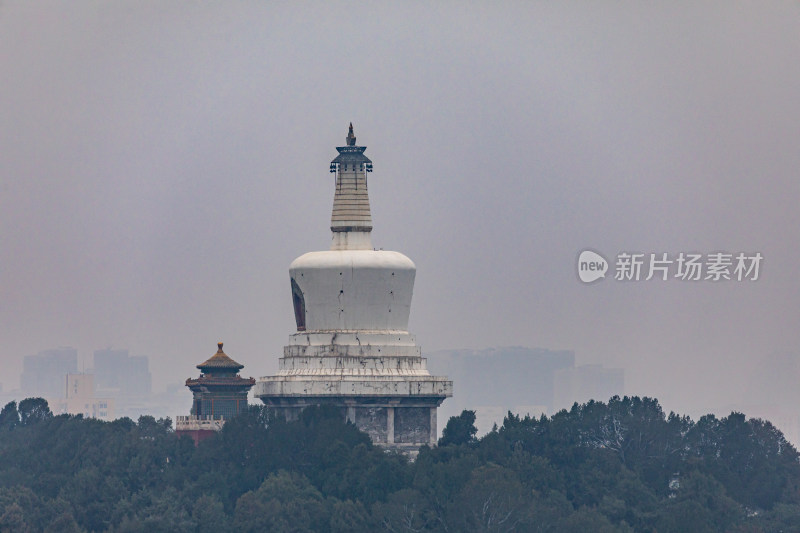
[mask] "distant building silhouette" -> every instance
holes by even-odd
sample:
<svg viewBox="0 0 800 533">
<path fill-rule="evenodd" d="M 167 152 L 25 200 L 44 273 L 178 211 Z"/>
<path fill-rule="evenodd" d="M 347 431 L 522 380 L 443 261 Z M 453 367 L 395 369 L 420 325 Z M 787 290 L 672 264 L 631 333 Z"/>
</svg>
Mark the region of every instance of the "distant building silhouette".
<svg viewBox="0 0 800 533">
<path fill-rule="evenodd" d="M 42 351 L 37 354 L 24 357 L 23 366 L 23 371 L 20 378 L 20 388 L 23 396 L 31 397 L 35 396 L 63 398 L 65 391 L 65 380 L 67 374 L 74 374 L 78 372 L 77 349 L 69 347 L 61 347 Z"/>
<path fill-rule="evenodd" d="M 622 369 L 606 369 L 599 365 L 575 366 L 575 355 L 573 351 L 518 347 L 500 347 L 478 350 L 465 349 L 440 351 L 430 354 L 429 365 L 433 372 L 449 375 L 459 386 L 455 388 L 452 401 L 445 404 L 441 409 L 444 425 L 449 417 L 459 415 L 463 409 L 475 410 L 477 415 L 476 426 L 481 434 L 488 432 L 496 422 L 499 426 L 509 411 L 515 414 L 537 416 L 542 414 L 551 415 L 561 408 L 570 407 L 575 401 L 582 402 L 592 399 L 605 402 L 615 394 L 624 395 L 624 373 Z"/>
<path fill-rule="evenodd" d="M 615 395 L 624 395 L 624 370 L 619 368 L 605 368 L 601 365 L 594 364 L 556 370 L 554 378 L 554 404 L 555 410 L 568 409 L 575 403 L 584 403 L 590 400 L 605 401 Z"/>
<path fill-rule="evenodd" d="M 113 420 L 115 415 L 113 398 L 100 398 L 95 396 L 94 376 L 90 374 L 66 374 L 64 381 L 65 382 L 62 394 L 58 397 L 46 398 L 51 410 L 55 415 L 64 414 L 80 415 L 86 418 L 95 418 L 107 421 Z"/>
<path fill-rule="evenodd" d="M 152 407 L 152 380 L 148 365 L 148 358 L 144 356 L 130 356 L 128 349 L 103 349 L 94 351 L 93 370 L 95 385 L 95 391 L 98 396 L 114 398 L 117 416 L 126 416 L 135 419 L 142 414 L 150 412 Z"/>
<path fill-rule="evenodd" d="M 529 415 L 549 414 L 553 410 L 554 376 L 557 370 L 574 367 L 575 357 L 574 351 L 518 347 L 499 347 L 479 350 L 465 349 L 439 351 L 429 354 L 429 366 L 432 372 L 449 376 L 458 386 L 454 388 L 453 398 L 441 408 L 443 427 L 449 417 L 459 415 L 463 409 L 476 410 L 477 418 L 476 424 L 481 434 L 489 431 L 494 423 L 500 424 L 509 410 L 516 414 Z"/>
<path fill-rule="evenodd" d="M 144 356 L 130 356 L 128 349 L 104 349 L 94 351 L 94 366 L 93 370 L 96 388 L 118 396 L 146 396 L 151 393 L 152 381 L 148 366 L 148 359 Z"/>
</svg>

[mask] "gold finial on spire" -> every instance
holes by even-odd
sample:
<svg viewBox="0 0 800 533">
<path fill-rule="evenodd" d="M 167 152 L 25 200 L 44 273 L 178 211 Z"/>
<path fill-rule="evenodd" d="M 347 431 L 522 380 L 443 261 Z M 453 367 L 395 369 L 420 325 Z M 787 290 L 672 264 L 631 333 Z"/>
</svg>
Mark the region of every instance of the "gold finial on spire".
<svg viewBox="0 0 800 533">
<path fill-rule="evenodd" d="M 353 125 L 351 121 L 349 127 L 348 135 L 346 138 L 346 144 L 349 146 L 355 146 L 356 140 L 353 129 Z"/>
<path fill-rule="evenodd" d="M 223 342 L 218 342 L 218 353 L 222 353 L 223 349 Z"/>
</svg>

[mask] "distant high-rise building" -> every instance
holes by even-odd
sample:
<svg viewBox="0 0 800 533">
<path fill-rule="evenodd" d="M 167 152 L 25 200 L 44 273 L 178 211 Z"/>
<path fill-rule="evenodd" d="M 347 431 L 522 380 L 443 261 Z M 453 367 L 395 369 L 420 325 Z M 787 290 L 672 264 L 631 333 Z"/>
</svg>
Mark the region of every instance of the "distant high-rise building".
<svg viewBox="0 0 800 533">
<path fill-rule="evenodd" d="M 558 370 L 574 367 L 575 357 L 574 351 L 519 347 L 500 347 L 479 350 L 463 349 L 438 351 L 432 355 L 429 365 L 432 372 L 449 375 L 458 385 L 452 399 L 441 410 L 443 420 L 459 414 L 465 409 L 477 411 L 476 425 L 480 433 L 488 432 L 494 423 L 501 424 L 508 411 L 517 414 L 535 416 L 552 413 L 554 402 L 554 375 Z"/>
<path fill-rule="evenodd" d="M 98 389 L 116 396 L 146 396 L 151 393 L 152 381 L 148 366 L 148 359 L 144 356 L 131 356 L 127 349 L 104 349 L 94 351 L 94 366 L 93 371 L 95 378 L 95 384 Z"/>
<path fill-rule="evenodd" d="M 196 366 L 202 373 L 197 379 L 186 379 L 186 386 L 193 392 L 193 401 L 190 416 L 177 416 L 176 421 L 176 434 L 191 436 L 196 443 L 219 430 L 226 420 L 238 414 L 247 408 L 248 403 L 247 399 L 248 393 L 255 383 L 254 378 L 242 378 L 238 373 L 244 366 L 236 362 L 223 352 L 223 343 L 218 343 L 218 352 L 206 361 Z"/>
<path fill-rule="evenodd" d="M 36 355 L 25 356 L 23 363 L 23 371 L 20 378 L 20 386 L 22 394 L 26 396 L 59 397 L 64 396 L 65 378 L 67 374 L 73 374 L 78 373 L 77 350 L 71 346 L 41 351 Z"/>
<path fill-rule="evenodd" d="M 80 415 L 86 418 L 95 418 L 107 421 L 114 420 L 114 398 L 95 397 L 94 375 L 90 374 L 76 374 L 66 374 L 62 388 L 62 394 L 58 397 L 46 398 L 53 414 L 65 414 Z"/>
<path fill-rule="evenodd" d="M 607 402 L 610 397 L 617 395 L 624 396 L 624 370 L 619 368 L 605 368 L 601 365 L 593 364 L 561 369 L 555 373 L 554 388 L 555 409 L 568 409 L 575 403 L 583 403 L 592 400 Z"/>
<path fill-rule="evenodd" d="M 463 349 L 434 352 L 430 365 L 432 371 L 449 375 L 459 383 L 452 400 L 441 410 L 444 417 L 456 416 L 464 409 L 476 411 L 476 425 L 480 433 L 488 432 L 494 424 L 500 425 L 508 412 L 523 416 L 553 415 L 558 410 L 570 407 L 576 401 L 582 403 L 592 399 L 606 402 L 611 396 L 624 394 L 624 373 L 622 369 L 604 368 L 600 365 L 575 366 L 575 353 L 570 350 L 551 350 L 539 348 L 511 347 L 500 347 L 478 350 Z"/>
<path fill-rule="evenodd" d="M 255 396 L 287 418 L 295 418 L 307 406 L 328 405 L 338 409 L 343 417 L 368 434 L 377 445 L 414 453 L 423 445 L 435 444 L 437 436 L 437 407 L 452 394 L 452 380 L 430 375 L 414 336 L 407 331 L 416 268 L 414 263 L 402 253 L 372 249 L 371 237 L 372 223 L 367 187 L 367 175 L 372 169 L 372 162 L 363 154 L 367 147 L 357 146 L 351 123 L 345 146 L 337 147 L 338 155 L 331 163 L 330 171 L 335 174 L 335 190 L 331 220 L 332 242 L 330 250 L 306 253 L 290 265 L 291 290 L 297 329 L 284 349 L 277 375 L 262 378 L 256 383 Z"/>
</svg>

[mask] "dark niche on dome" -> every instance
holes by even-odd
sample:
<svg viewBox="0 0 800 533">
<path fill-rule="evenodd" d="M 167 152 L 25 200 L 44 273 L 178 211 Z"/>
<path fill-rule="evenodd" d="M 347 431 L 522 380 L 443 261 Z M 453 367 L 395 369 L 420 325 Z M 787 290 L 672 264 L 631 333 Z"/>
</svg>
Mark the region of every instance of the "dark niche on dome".
<svg viewBox="0 0 800 533">
<path fill-rule="evenodd" d="M 291 278 L 292 297 L 297 328 L 298 331 L 305 331 L 306 327 L 306 310 L 303 293 L 294 278 Z"/>
</svg>

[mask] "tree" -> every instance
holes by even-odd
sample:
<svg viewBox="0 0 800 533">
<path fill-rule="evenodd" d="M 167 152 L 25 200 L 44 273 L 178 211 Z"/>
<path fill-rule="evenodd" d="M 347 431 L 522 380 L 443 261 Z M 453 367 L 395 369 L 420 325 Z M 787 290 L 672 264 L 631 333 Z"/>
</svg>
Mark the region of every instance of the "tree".
<svg viewBox="0 0 800 533">
<path fill-rule="evenodd" d="M 52 518 L 54 507 L 50 502 L 45 502 L 26 486 L 0 487 L 0 514 L 6 517 L 0 521 L 0 531 L 8 531 L 15 532 L 27 528 L 32 531 L 41 531 Z"/>
<path fill-rule="evenodd" d="M 528 530 L 523 521 L 527 520 L 525 490 L 513 471 L 496 465 L 486 465 L 474 470 L 470 480 L 456 497 L 448 510 L 448 523 L 454 526 L 460 531 L 489 532 L 506 532 Z"/>
<path fill-rule="evenodd" d="M 390 495 L 386 502 L 376 502 L 373 506 L 372 513 L 375 520 L 387 531 L 393 533 L 415 533 L 435 529 L 438 519 L 429 499 L 416 490 L 410 489 L 403 489 Z"/>
<path fill-rule="evenodd" d="M 559 522 L 555 530 L 564 533 L 581 533 L 589 531 L 596 533 L 623 533 L 632 532 L 632 529 L 623 523 L 619 526 L 615 526 L 603 515 L 599 512 L 595 510 L 583 507 L 578 510 L 570 514 Z M 683 531 L 695 531 L 690 528 Z"/>
<path fill-rule="evenodd" d="M 476 415 L 475 411 L 469 410 L 464 410 L 459 416 L 450 418 L 447 423 L 443 431 L 442 437 L 439 441 L 439 446 L 457 445 L 473 443 L 476 439 L 477 429 L 475 425 Z"/>
<path fill-rule="evenodd" d="M 734 412 L 727 417 L 718 419 L 712 415 L 703 416 L 686 436 L 688 454 L 703 472 L 712 476 L 724 486 L 727 493 L 734 499 L 750 508 L 768 510 L 778 502 L 790 500 L 795 503 L 800 483 L 800 460 L 797 451 L 773 425 L 759 419 L 746 419 L 745 414 Z"/>
<path fill-rule="evenodd" d="M 353 533 L 362 532 L 366 533 L 376 530 L 370 523 L 369 516 L 361 502 L 354 502 L 350 500 L 342 501 L 333 498 L 330 503 L 331 511 L 330 522 L 328 530 L 332 533 Z"/>
<path fill-rule="evenodd" d="M 329 521 L 329 514 L 321 494 L 305 477 L 298 474 L 282 471 L 268 477 L 257 490 L 245 493 L 237 500 L 234 519 L 234 527 L 236 531 L 251 532 L 269 531 L 278 533 L 323 531 L 328 529 Z"/>
<path fill-rule="evenodd" d="M 44 531 L 47 533 L 80 533 L 81 530 L 71 513 L 64 512 L 53 520 Z"/>
<path fill-rule="evenodd" d="M 674 532 L 695 531 L 700 532 L 727 531 L 735 524 L 745 517 L 742 507 L 726 495 L 724 487 L 714 478 L 698 472 L 694 472 L 680 479 L 680 485 L 676 490 L 675 497 L 666 500 L 659 510 L 656 520 L 656 525 L 659 532 Z"/>
<path fill-rule="evenodd" d="M 11 401 L 4 406 L 0 412 L 0 429 L 12 429 L 19 424 L 19 415 L 16 402 L 15 401 Z"/>
<path fill-rule="evenodd" d="M 17 503 L 13 503 L 7 507 L 0 517 L 0 533 L 23 533 L 30 530 L 24 519 L 23 509 Z"/>
<path fill-rule="evenodd" d="M 758 531 L 791 531 L 795 529 L 800 522 L 800 505 L 796 504 L 789 505 L 780 503 L 774 506 L 772 510 L 751 518 L 757 524 L 762 528 Z"/>
<path fill-rule="evenodd" d="M 177 489 L 170 487 L 160 494 L 155 494 L 149 491 L 144 491 L 133 495 L 130 505 L 125 506 L 127 511 L 116 530 L 121 533 L 146 531 L 153 533 L 187 533 L 198 530 L 188 511 L 188 503 Z"/>
<path fill-rule="evenodd" d="M 36 398 L 29 398 L 22 400 L 19 404 L 18 410 L 20 419 L 20 424 L 24 426 L 40 422 L 52 418 L 53 415 L 46 400 L 38 397 Z"/>
<path fill-rule="evenodd" d="M 474 413 L 468 410 L 449 421 L 440 447 L 422 447 L 414 462 L 376 446 L 336 409 L 310 408 L 295 422 L 276 419 L 264 407 L 255 407 L 229 421 L 220 433 L 195 446 L 190 440 L 177 438 L 167 419 L 121 419 L 111 423 L 65 415 L 51 417 L 40 399 L 8 404 L 0 413 L 1 427 L 14 427 L 14 431 L 0 431 L 0 531 L 168 531 L 389 531 L 400 532 L 491 531 L 728 531 L 732 533 L 795 530 L 800 516 L 800 462 L 797 451 L 772 424 L 734 413 L 725 418 L 703 417 L 696 423 L 672 413 L 666 417 L 655 399 L 633 397 L 582 404 L 549 417 L 520 417 L 509 413 L 501 428 L 477 440 Z"/>
<path fill-rule="evenodd" d="M 194 503 L 192 514 L 192 519 L 198 533 L 223 533 L 229 530 L 228 520 L 224 512 L 223 505 L 219 499 L 212 495 L 203 495 Z"/>
</svg>

